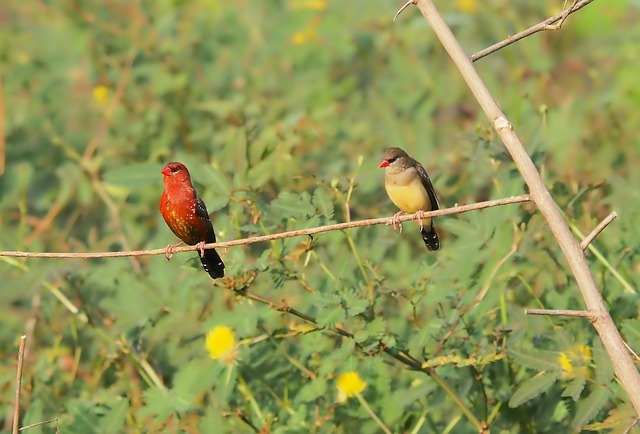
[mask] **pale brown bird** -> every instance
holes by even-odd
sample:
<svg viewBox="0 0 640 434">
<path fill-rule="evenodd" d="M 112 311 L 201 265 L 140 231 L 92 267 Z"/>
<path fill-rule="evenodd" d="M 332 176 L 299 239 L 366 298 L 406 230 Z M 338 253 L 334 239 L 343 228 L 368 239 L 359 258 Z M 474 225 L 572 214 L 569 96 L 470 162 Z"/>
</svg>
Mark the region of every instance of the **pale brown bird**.
<svg viewBox="0 0 640 434">
<path fill-rule="evenodd" d="M 385 190 L 392 201 L 401 211 L 395 214 L 392 220 L 394 228 L 399 224 L 398 218 L 402 213 L 415 214 L 419 221 L 422 238 L 429 251 L 437 251 L 441 246 L 431 218 L 422 218 L 424 212 L 436 210 L 439 208 L 436 194 L 427 172 L 421 164 L 412 158 L 402 149 L 395 147 L 390 147 L 383 152 L 379 168 L 385 168 Z"/>
</svg>

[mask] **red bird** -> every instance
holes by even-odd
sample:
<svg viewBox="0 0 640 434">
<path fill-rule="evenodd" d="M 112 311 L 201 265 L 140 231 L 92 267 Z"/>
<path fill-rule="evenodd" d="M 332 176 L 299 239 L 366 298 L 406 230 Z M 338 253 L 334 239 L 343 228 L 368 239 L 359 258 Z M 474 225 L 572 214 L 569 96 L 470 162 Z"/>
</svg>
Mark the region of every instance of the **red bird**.
<svg viewBox="0 0 640 434">
<path fill-rule="evenodd" d="M 216 242 L 216 236 L 205 205 L 192 185 L 191 179 L 188 169 L 181 162 L 170 162 L 160 171 L 164 176 L 164 190 L 160 200 L 159 209 L 165 221 L 174 234 L 185 243 L 191 245 L 198 245 L 200 250 L 200 258 L 205 270 L 213 278 L 220 278 L 224 276 L 224 264 L 217 252 L 213 249 L 204 250 L 204 244 Z M 170 260 L 173 245 L 168 245 L 167 250 L 167 256 Z"/>
</svg>

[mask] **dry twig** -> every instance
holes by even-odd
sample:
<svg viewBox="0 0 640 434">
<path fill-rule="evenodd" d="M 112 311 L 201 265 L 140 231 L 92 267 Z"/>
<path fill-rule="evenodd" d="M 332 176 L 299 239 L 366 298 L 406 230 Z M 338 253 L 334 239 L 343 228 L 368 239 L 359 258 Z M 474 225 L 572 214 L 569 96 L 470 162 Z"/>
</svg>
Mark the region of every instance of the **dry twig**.
<svg viewBox="0 0 640 434">
<path fill-rule="evenodd" d="M 581 0 L 579 1 L 574 1 L 571 7 L 529 28 L 488 47 L 474 54 L 470 58 L 472 62 L 474 62 L 512 44 L 541 31 L 554 30 L 559 30 L 568 16 L 576 12 L 595 0 Z"/>
<path fill-rule="evenodd" d="M 591 312 L 583 310 L 574 310 L 552 309 L 525 309 L 525 314 L 530 315 L 542 315 L 557 316 L 576 317 L 580 317 L 589 319 L 590 321 L 594 321 L 595 319 L 594 315 Z"/>
<path fill-rule="evenodd" d="M 541 22 L 505 39 L 482 50 L 470 56 L 471 61 L 474 62 L 536 33 L 549 30 L 557 30 L 561 28 L 568 16 L 576 12 L 595 0 L 574 0 L 571 7 Z M 402 12 L 411 5 L 417 3 L 417 0 L 408 0 L 397 12 L 393 19 L 394 22 Z"/>
<path fill-rule="evenodd" d="M 13 419 L 12 434 L 17 434 L 19 430 L 20 410 L 21 387 L 22 381 L 22 377 L 24 361 L 24 355 L 26 339 L 26 335 L 22 335 L 20 339 L 17 364 L 16 377 L 16 389 L 14 405 Z"/>
</svg>

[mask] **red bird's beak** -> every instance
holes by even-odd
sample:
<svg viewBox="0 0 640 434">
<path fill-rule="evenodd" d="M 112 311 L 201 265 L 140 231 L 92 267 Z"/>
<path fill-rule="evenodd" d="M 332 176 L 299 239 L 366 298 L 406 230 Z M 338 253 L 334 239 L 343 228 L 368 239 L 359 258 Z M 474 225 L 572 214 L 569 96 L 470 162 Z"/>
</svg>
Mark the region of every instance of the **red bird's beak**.
<svg viewBox="0 0 640 434">
<path fill-rule="evenodd" d="M 165 166 L 161 171 L 162 174 L 166 176 L 170 175 L 171 173 L 171 169 L 167 166 Z"/>
<path fill-rule="evenodd" d="M 384 168 L 389 166 L 390 164 L 388 160 L 382 160 L 380 164 L 379 163 L 379 168 Z"/>
</svg>

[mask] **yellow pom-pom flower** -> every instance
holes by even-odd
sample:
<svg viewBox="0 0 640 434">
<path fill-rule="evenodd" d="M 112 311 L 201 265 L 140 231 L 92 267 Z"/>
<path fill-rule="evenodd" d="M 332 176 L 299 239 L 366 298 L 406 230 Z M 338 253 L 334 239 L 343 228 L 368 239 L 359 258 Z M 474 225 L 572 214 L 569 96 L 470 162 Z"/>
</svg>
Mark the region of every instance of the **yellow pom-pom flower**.
<svg viewBox="0 0 640 434">
<path fill-rule="evenodd" d="M 459 10 L 465 13 L 471 13 L 475 11 L 478 7 L 478 0 L 458 0 L 457 5 Z"/>
<path fill-rule="evenodd" d="M 589 378 L 589 366 L 592 357 L 591 350 L 588 346 L 576 344 L 559 354 L 558 358 L 558 362 L 562 370 L 563 377 L 572 379 L 577 378 Z"/>
<path fill-rule="evenodd" d="M 337 381 L 338 397 L 338 401 L 343 402 L 348 398 L 353 397 L 365 390 L 366 384 L 355 371 L 349 371 L 351 372 L 346 372 L 339 375 Z"/>
<path fill-rule="evenodd" d="M 230 328 L 225 326 L 216 326 L 206 334 L 205 346 L 211 357 L 219 361 L 224 364 L 233 364 L 237 359 L 237 348 L 234 331 Z"/>
<path fill-rule="evenodd" d="M 109 96 L 109 88 L 103 85 L 98 85 L 94 87 L 92 92 L 93 94 L 94 101 L 95 101 L 100 105 L 104 105 L 108 102 Z"/>
</svg>

